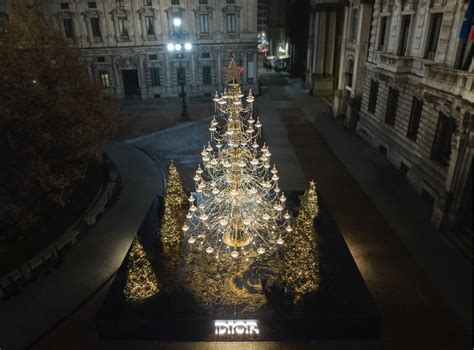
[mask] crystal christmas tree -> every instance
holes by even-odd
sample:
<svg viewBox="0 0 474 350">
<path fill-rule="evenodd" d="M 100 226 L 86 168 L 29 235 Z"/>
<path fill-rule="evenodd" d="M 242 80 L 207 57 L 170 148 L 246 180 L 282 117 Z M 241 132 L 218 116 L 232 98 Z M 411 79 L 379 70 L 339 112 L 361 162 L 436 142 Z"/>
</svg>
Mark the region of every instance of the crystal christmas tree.
<svg viewBox="0 0 474 350">
<path fill-rule="evenodd" d="M 189 244 L 218 259 L 227 257 L 238 258 L 249 258 L 264 254 L 283 244 L 286 235 L 293 230 L 289 223 L 290 215 L 285 209 L 286 198 L 280 189 L 278 183 L 278 171 L 270 162 L 271 153 L 268 147 L 260 142 L 262 123 L 253 113 L 254 98 L 250 90 L 244 102 L 239 81 L 242 68 L 238 67 L 232 58 L 230 65 L 226 70 L 228 87 L 223 94 L 214 96 L 215 113 L 210 126 L 211 140 L 201 153 L 203 164 L 199 165 L 194 178 L 197 196 L 189 196 L 190 207 L 186 221 L 182 228 Z"/>
</svg>

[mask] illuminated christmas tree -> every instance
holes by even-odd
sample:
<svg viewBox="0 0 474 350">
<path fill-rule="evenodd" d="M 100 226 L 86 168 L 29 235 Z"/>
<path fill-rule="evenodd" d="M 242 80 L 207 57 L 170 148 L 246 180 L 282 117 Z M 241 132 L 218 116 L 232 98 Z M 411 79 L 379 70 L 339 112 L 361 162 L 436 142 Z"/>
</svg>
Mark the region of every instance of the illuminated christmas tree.
<svg viewBox="0 0 474 350">
<path fill-rule="evenodd" d="M 157 278 L 153 270 L 150 262 L 142 245 L 136 237 L 135 239 L 129 255 L 127 277 L 124 292 L 127 301 L 135 303 L 136 302 L 142 302 L 158 293 L 159 290 Z"/>
<path fill-rule="evenodd" d="M 295 301 L 298 301 L 304 294 L 319 289 L 320 277 L 318 239 L 315 229 L 314 220 L 319 213 L 318 198 L 316 190 L 316 185 L 312 180 L 301 201 L 300 210 L 296 220 L 295 229 L 291 237 L 287 240 L 287 244 L 284 250 L 283 259 L 282 281 L 287 290 L 295 293 Z"/>
<path fill-rule="evenodd" d="M 210 125 L 211 140 L 202 152 L 203 167 L 199 166 L 194 177 L 197 195 L 189 198 L 190 206 L 186 222 L 182 228 L 190 244 L 198 249 L 202 250 L 218 259 L 222 257 L 243 258 L 254 257 L 273 250 L 284 243 L 285 236 L 293 230 L 289 223 L 290 216 L 284 209 L 286 198 L 278 186 L 278 170 L 270 165 L 270 152 L 268 147 L 260 142 L 262 123 L 253 113 L 254 97 L 250 91 L 244 102 L 239 82 L 242 68 L 237 66 L 232 58 L 230 65 L 226 70 L 228 87 L 220 97 L 216 91 L 215 101 L 215 114 Z"/>
<path fill-rule="evenodd" d="M 162 244 L 165 249 L 169 247 L 179 245 L 180 242 L 181 230 L 184 218 L 184 209 L 188 202 L 187 197 L 183 188 L 179 174 L 173 162 L 171 160 L 168 173 L 168 179 L 164 201 L 164 212 L 161 225 L 160 233 L 160 237 Z"/>
</svg>

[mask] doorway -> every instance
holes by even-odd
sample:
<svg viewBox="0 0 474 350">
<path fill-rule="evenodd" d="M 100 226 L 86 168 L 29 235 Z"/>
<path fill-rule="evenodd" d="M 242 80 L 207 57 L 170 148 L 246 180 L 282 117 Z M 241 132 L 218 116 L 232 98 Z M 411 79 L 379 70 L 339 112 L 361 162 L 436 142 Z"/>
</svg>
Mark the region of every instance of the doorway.
<svg viewBox="0 0 474 350">
<path fill-rule="evenodd" d="M 140 91 L 138 78 L 138 74 L 137 70 L 122 70 L 122 77 L 125 97 L 131 99 L 139 99 L 140 97 Z"/>
</svg>

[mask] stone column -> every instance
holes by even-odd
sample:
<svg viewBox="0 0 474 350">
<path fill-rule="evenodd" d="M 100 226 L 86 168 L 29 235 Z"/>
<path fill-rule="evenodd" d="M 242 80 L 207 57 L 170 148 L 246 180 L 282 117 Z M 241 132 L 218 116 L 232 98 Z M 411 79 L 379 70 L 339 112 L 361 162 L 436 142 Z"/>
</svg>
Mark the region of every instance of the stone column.
<svg viewBox="0 0 474 350">
<path fill-rule="evenodd" d="M 310 14 L 309 30 L 308 43 L 307 53 L 306 66 L 306 88 L 310 88 L 311 84 L 311 78 L 313 70 L 312 71 L 313 59 L 314 35 L 315 16 L 315 12 L 312 10 Z"/>
<path fill-rule="evenodd" d="M 314 17 L 313 28 L 314 26 L 314 33 L 312 49 L 312 53 L 311 74 L 311 79 L 312 81 L 316 70 L 317 58 L 318 50 L 319 34 L 318 36 L 319 28 L 320 16 L 320 12 L 315 12 Z"/>
<path fill-rule="evenodd" d="M 194 52 L 190 54 L 191 64 L 191 80 L 192 86 L 194 86 L 196 85 L 196 81 L 197 75 L 195 58 L 195 54 Z"/>
<path fill-rule="evenodd" d="M 217 78 L 218 90 L 220 90 L 222 86 L 223 83 L 222 78 L 222 53 L 223 52 L 219 51 L 217 57 Z"/>
<path fill-rule="evenodd" d="M 324 66 L 324 76 L 333 76 L 334 70 L 335 49 L 337 37 L 336 39 L 336 11 L 332 11 L 327 13 L 327 17 L 329 21 L 328 26 L 327 25 L 328 31 L 326 37 L 325 59 Z"/>
<path fill-rule="evenodd" d="M 319 11 L 319 21 L 316 34 L 317 38 L 317 45 L 315 45 L 316 57 L 315 67 L 314 72 L 317 78 L 324 74 L 324 66 L 326 51 L 326 39 L 327 35 L 326 30 L 327 12 L 323 11 Z"/>
</svg>

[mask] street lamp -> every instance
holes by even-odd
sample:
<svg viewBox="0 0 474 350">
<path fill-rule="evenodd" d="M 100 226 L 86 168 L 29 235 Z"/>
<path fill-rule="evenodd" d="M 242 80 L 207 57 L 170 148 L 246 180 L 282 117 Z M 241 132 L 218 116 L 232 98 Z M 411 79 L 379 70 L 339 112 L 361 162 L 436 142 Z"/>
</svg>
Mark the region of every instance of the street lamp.
<svg viewBox="0 0 474 350">
<path fill-rule="evenodd" d="M 184 88 L 186 84 L 186 80 L 185 71 L 182 65 L 182 61 L 184 54 L 182 53 L 183 49 L 188 52 L 192 50 L 192 44 L 188 42 L 183 42 L 183 34 L 181 30 L 182 21 L 180 17 L 175 17 L 172 22 L 174 27 L 174 37 L 176 42 L 167 44 L 167 50 L 170 52 L 177 52 L 179 60 L 179 67 L 177 77 L 178 83 L 181 87 L 182 108 L 181 119 L 189 119 L 189 114 L 187 110 L 186 95 Z"/>
</svg>

